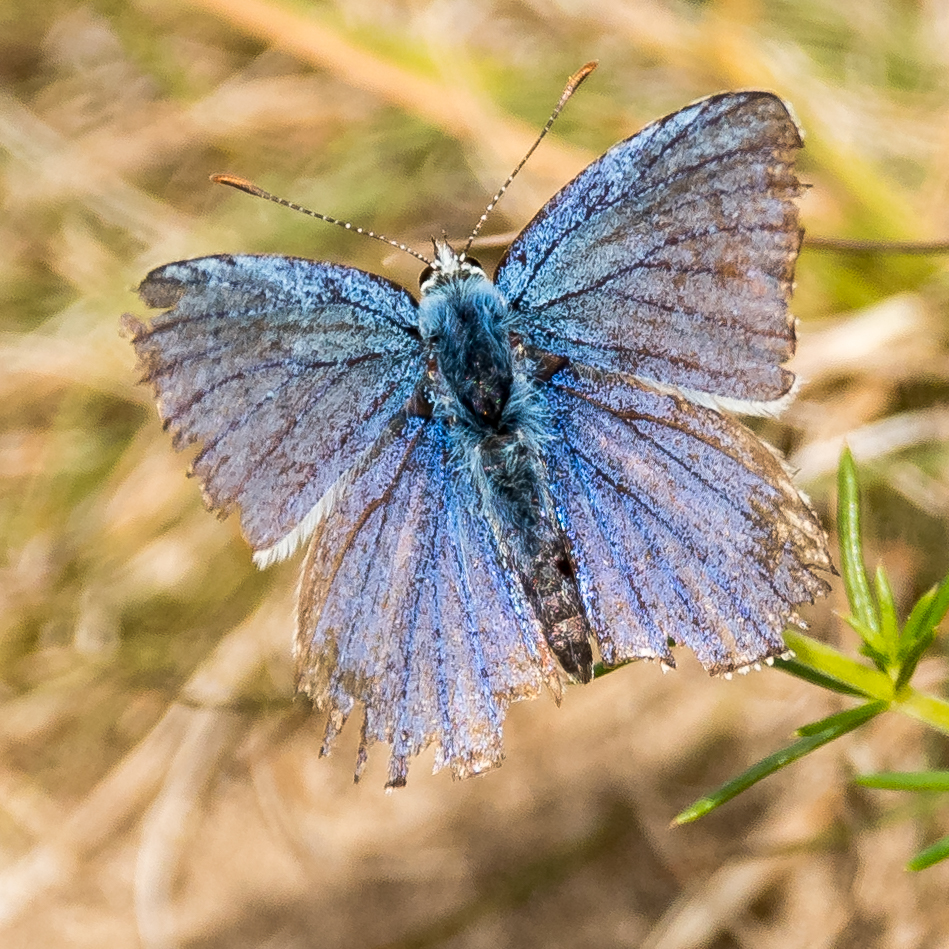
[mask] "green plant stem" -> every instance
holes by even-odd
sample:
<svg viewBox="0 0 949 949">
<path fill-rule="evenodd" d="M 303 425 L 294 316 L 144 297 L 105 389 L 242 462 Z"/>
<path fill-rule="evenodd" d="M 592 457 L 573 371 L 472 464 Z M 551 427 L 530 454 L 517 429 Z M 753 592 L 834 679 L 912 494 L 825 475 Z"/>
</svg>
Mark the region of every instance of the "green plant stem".
<svg viewBox="0 0 949 949">
<path fill-rule="evenodd" d="M 935 696 L 920 692 L 909 686 L 900 691 L 897 701 L 893 707 L 911 717 L 927 724 L 945 734 L 949 734 L 949 702 Z"/>
</svg>

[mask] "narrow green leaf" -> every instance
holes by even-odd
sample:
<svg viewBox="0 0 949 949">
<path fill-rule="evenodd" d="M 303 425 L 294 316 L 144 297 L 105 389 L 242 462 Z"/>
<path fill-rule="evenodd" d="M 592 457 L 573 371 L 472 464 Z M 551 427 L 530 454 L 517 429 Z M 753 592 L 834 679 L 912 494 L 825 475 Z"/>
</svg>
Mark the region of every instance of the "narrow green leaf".
<svg viewBox="0 0 949 949">
<path fill-rule="evenodd" d="M 872 698 L 873 696 L 847 683 L 818 671 L 794 659 L 775 659 L 774 667 L 818 686 L 841 694 L 863 698 Z"/>
<path fill-rule="evenodd" d="M 898 675 L 895 681 L 895 689 L 897 693 L 909 683 L 921 658 L 932 644 L 935 636 L 934 632 L 931 628 L 922 631 L 906 654 L 902 656 Z"/>
<path fill-rule="evenodd" d="M 793 630 L 785 629 L 784 634 L 785 642 L 794 653 L 798 661 L 866 695 L 878 699 L 888 701 L 894 697 L 893 681 L 888 675 L 842 654 L 826 644 Z"/>
<path fill-rule="evenodd" d="M 727 782 L 710 794 L 699 799 L 674 818 L 673 823 L 679 825 L 696 820 L 725 803 L 761 780 L 834 739 L 852 730 L 881 712 L 887 707 L 887 702 L 872 702 L 824 720 L 825 727 L 822 731 L 801 738 L 788 747 L 765 758 L 735 778 Z"/>
<path fill-rule="evenodd" d="M 885 671 L 888 667 L 886 644 L 881 633 L 868 626 L 854 615 L 842 617 L 847 624 L 856 631 L 863 641 L 860 651 L 869 657 L 881 671 Z"/>
<path fill-rule="evenodd" d="M 855 783 L 865 787 L 890 790 L 917 791 L 949 792 L 949 771 L 926 771 L 922 772 L 883 772 L 861 775 L 855 778 Z"/>
<path fill-rule="evenodd" d="M 924 626 L 933 630 L 941 623 L 949 609 L 949 574 L 938 587 L 934 594 L 933 600 L 926 615 Z"/>
<path fill-rule="evenodd" d="M 844 448 L 838 468 L 838 529 L 842 571 L 848 600 L 853 615 L 865 626 L 876 632 L 880 631 L 880 622 L 872 597 L 862 557 L 861 542 L 859 485 L 855 464 L 849 448 Z"/>
<path fill-rule="evenodd" d="M 920 596 L 913 608 L 904 626 L 901 639 L 904 650 L 908 651 L 915 643 L 922 629 L 927 626 L 928 617 L 936 596 L 937 588 L 933 587 Z"/>
<path fill-rule="evenodd" d="M 796 734 L 803 737 L 832 733 L 832 737 L 847 732 L 888 708 L 888 703 L 881 701 L 875 701 L 835 714 L 798 728 Z"/>
<path fill-rule="evenodd" d="M 922 851 L 907 864 L 907 869 L 911 871 L 919 871 L 927 868 L 949 857 L 949 836 L 946 836 L 928 848 Z"/>
<path fill-rule="evenodd" d="M 895 602 L 891 586 L 885 571 L 882 565 L 878 565 L 875 575 L 875 588 L 880 620 L 880 638 L 884 646 L 886 658 L 891 662 L 896 662 L 899 648 L 900 631 Z"/>
</svg>

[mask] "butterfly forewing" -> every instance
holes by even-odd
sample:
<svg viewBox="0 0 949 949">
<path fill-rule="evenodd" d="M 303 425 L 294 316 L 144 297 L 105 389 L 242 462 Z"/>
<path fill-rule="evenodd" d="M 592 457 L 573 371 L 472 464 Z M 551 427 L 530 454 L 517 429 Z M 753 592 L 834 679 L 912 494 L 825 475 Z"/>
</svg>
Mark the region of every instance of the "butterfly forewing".
<svg viewBox="0 0 949 949">
<path fill-rule="evenodd" d="M 208 505 L 225 513 L 239 505 L 243 532 L 256 551 L 290 553 L 289 534 L 305 523 L 324 494 L 373 442 L 410 396 L 422 372 L 421 343 L 413 330 L 416 302 L 402 287 L 356 269 L 290 258 L 266 256 L 218 256 L 169 264 L 150 273 L 139 290 L 148 305 L 170 309 L 147 328 L 135 320 L 126 321 L 146 379 L 154 388 L 162 416 L 179 446 L 198 440 L 203 444 L 191 470 L 202 482 Z"/>
<path fill-rule="evenodd" d="M 313 536 L 303 572 L 296 648 L 301 687 L 329 714 L 326 750 L 357 702 L 365 706 L 362 759 L 367 745 L 378 740 L 391 746 L 388 782 L 393 787 L 404 783 L 409 759 L 434 744 L 436 769 L 449 766 L 456 777 L 465 777 L 501 763 L 501 727 L 507 706 L 514 700 L 536 696 L 546 683 L 557 693 L 559 687 L 556 666 L 537 623 L 500 564 L 485 525 L 471 510 L 472 487 L 465 472 L 455 469 L 443 428 L 417 419 L 396 420 L 347 480 L 347 485 Z"/>
<path fill-rule="evenodd" d="M 550 463 L 554 490 L 570 542 L 592 626 L 607 665 L 646 655 L 670 660 L 667 638 L 689 646 L 711 672 L 728 671 L 785 651 L 780 631 L 799 605 L 826 591 L 828 585 L 814 571 L 831 569 L 824 532 L 812 510 L 799 495 L 777 457 L 744 426 L 718 412 L 629 379 L 571 367 L 555 375 L 550 394 L 559 437 L 552 442 Z"/>
<path fill-rule="evenodd" d="M 802 139 L 782 100 L 765 92 L 716 95 L 656 122 L 601 156 L 548 203 L 512 244 L 498 268 L 495 282 L 518 315 L 518 330 L 526 341 L 571 360 L 607 370 L 625 372 L 678 388 L 751 403 L 773 402 L 788 393 L 794 377 L 780 366 L 794 353 L 794 329 L 788 306 L 800 236 L 796 198 L 802 190 L 792 167 Z"/>
</svg>

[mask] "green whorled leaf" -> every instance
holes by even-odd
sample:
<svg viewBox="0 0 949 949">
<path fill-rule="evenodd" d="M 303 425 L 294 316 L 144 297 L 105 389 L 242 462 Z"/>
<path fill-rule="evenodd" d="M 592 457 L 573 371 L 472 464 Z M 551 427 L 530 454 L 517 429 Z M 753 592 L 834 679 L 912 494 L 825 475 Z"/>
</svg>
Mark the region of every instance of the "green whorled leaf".
<svg viewBox="0 0 949 949">
<path fill-rule="evenodd" d="M 915 857 L 907 863 L 906 868 L 911 871 L 920 871 L 949 858 L 949 836 L 946 836 L 921 852 Z"/>
<path fill-rule="evenodd" d="M 902 651 L 907 654 L 921 634 L 923 629 L 929 628 L 928 619 L 937 594 L 937 587 L 933 587 L 920 596 L 913 608 L 903 628 L 901 637 Z"/>
<path fill-rule="evenodd" d="M 860 647 L 860 652 L 872 660 L 881 671 L 886 672 L 891 664 L 888 654 L 886 644 L 881 634 L 869 627 L 854 615 L 842 617 L 844 621 L 854 629 L 863 641 Z"/>
<path fill-rule="evenodd" d="M 921 631 L 910 648 L 901 658 L 899 670 L 895 683 L 895 688 L 898 692 L 909 683 L 915 671 L 920 660 L 924 654 L 933 643 L 935 636 L 934 630 L 931 628 Z"/>
<path fill-rule="evenodd" d="M 922 627 L 934 630 L 941 623 L 949 610 L 949 574 L 935 590 L 932 601 L 926 614 Z"/>
<path fill-rule="evenodd" d="M 890 583 L 882 565 L 878 565 L 875 575 L 875 589 L 880 621 L 880 640 L 889 661 L 894 663 L 898 654 L 900 641 L 900 630 L 895 601 Z"/>
<path fill-rule="evenodd" d="M 784 635 L 785 642 L 794 653 L 797 661 L 814 669 L 820 673 L 846 684 L 868 696 L 881 700 L 890 701 L 894 695 L 893 679 L 884 672 L 872 668 L 841 653 L 832 647 L 802 633 L 791 630 L 785 630 Z"/>
<path fill-rule="evenodd" d="M 795 733 L 802 737 L 809 737 L 827 734 L 832 738 L 849 731 L 883 711 L 888 707 L 888 703 L 883 701 L 875 701 L 840 712 L 798 728 Z"/>
<path fill-rule="evenodd" d="M 885 772 L 871 773 L 858 776 L 854 779 L 857 784 L 864 787 L 887 790 L 941 792 L 949 792 L 949 771 L 945 770 L 937 771 L 907 772 Z"/>
<path fill-rule="evenodd" d="M 841 456 L 838 471 L 838 527 L 841 561 L 841 571 L 844 579 L 847 596 L 853 615 L 865 627 L 879 634 L 880 620 L 873 600 L 862 557 L 861 541 L 859 484 L 855 465 L 849 448 L 845 448 Z"/>
<path fill-rule="evenodd" d="M 907 685 L 915 672 L 918 663 L 935 638 L 935 629 L 944 618 L 949 607 L 949 575 L 940 585 L 929 590 L 918 599 L 903 629 L 898 655 L 900 666 L 895 688 L 900 689 Z"/>
<path fill-rule="evenodd" d="M 818 670 L 795 659 L 782 659 L 775 659 L 774 664 L 775 668 L 818 686 L 841 694 L 863 698 L 873 698 L 870 694 L 850 684 Z"/>
<path fill-rule="evenodd" d="M 759 781 L 840 736 L 860 726 L 887 708 L 889 703 L 876 700 L 804 727 L 799 732 L 821 726 L 819 731 L 805 735 L 791 745 L 765 758 L 735 778 L 727 782 L 710 794 L 699 799 L 675 817 L 672 824 L 683 824 L 696 820 L 730 800 Z"/>
</svg>

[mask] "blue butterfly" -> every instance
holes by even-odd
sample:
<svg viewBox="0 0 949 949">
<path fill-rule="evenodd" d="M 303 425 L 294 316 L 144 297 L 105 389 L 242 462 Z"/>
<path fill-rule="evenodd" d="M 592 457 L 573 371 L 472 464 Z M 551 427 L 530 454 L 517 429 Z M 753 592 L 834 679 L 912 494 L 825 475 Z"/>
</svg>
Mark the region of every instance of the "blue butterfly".
<svg viewBox="0 0 949 949">
<path fill-rule="evenodd" d="M 435 765 L 462 778 L 495 767 L 502 759 L 502 724 L 509 704 L 549 689 L 559 701 L 564 681 L 589 682 L 597 656 L 607 667 L 646 657 L 674 667 L 671 646 L 685 643 L 713 674 L 740 670 L 785 652 L 781 631 L 799 606 L 828 590 L 820 571 L 833 571 L 824 530 L 773 450 L 723 410 L 759 415 L 782 407 L 795 382 L 783 365 L 795 351 L 794 323 L 788 305 L 801 234 L 795 200 L 803 190 L 793 170 L 801 135 L 782 100 L 766 92 L 714 95 L 658 121 L 610 149 L 550 200 L 508 248 L 491 281 L 477 260 L 440 239 L 420 280 L 420 300 L 395 282 L 349 267 L 281 256 L 219 255 L 168 264 L 149 273 L 138 291 L 147 306 L 166 310 L 148 326 L 127 315 L 124 324 L 176 447 L 201 442 L 193 467 L 208 506 L 224 515 L 239 507 L 242 528 L 260 566 L 284 558 L 309 538 L 301 582 L 295 650 L 299 685 L 327 715 L 324 754 L 358 704 L 365 708 L 356 779 L 374 741 L 389 746 L 388 787 L 404 785 L 410 759 L 434 745 Z"/>
</svg>

